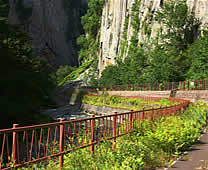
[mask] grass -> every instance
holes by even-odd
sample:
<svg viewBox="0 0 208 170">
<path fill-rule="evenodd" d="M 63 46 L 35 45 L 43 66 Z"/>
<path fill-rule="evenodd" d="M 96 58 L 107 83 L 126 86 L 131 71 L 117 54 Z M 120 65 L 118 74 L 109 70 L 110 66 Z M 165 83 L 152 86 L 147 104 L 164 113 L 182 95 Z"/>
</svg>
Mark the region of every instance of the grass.
<svg viewBox="0 0 208 170">
<path fill-rule="evenodd" d="M 105 106 L 109 107 L 125 109 L 132 110 L 140 110 L 143 108 L 147 109 L 149 108 L 163 106 L 167 106 L 172 105 L 177 103 L 171 101 L 167 99 L 162 99 L 159 101 L 150 101 L 136 98 L 132 98 L 116 96 L 104 95 L 106 96 L 92 96 L 85 95 L 82 99 L 82 103 L 99 106 Z"/>
<path fill-rule="evenodd" d="M 137 127 L 135 132 L 130 135 L 126 135 L 117 139 L 116 144 L 116 150 L 114 153 L 111 148 L 112 146 L 112 141 L 107 141 L 96 146 L 95 152 L 93 156 L 91 156 L 89 147 L 87 148 L 76 150 L 64 156 L 64 169 L 78 170 L 87 169 L 91 170 L 106 169 L 122 170 L 126 169 L 130 170 L 137 169 L 141 170 L 154 169 L 164 167 L 168 167 L 181 153 L 192 145 L 200 136 L 204 128 L 207 124 L 208 116 L 208 110 L 207 112 L 208 105 L 203 103 L 196 103 L 188 108 L 186 111 L 177 116 L 164 117 L 157 121 L 153 122 L 147 121 L 148 120 L 143 121 L 141 125 Z M 48 165 L 36 167 L 36 169 L 58 169 L 58 161 L 50 160 Z"/>
</svg>

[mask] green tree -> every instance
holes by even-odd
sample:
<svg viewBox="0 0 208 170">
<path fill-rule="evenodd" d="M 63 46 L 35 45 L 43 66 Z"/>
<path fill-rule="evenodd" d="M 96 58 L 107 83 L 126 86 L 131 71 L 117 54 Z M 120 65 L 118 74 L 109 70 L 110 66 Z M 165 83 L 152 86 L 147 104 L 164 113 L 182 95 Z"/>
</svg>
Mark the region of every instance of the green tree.
<svg viewBox="0 0 208 170">
<path fill-rule="evenodd" d="M 114 67 L 113 65 L 111 66 L 106 67 L 104 71 L 103 71 L 100 79 L 99 80 L 99 85 L 102 86 L 107 86 L 118 85 L 122 84 L 121 79 L 120 80 L 121 74 L 120 67 L 115 65 Z"/>
<path fill-rule="evenodd" d="M 174 81 L 178 81 L 182 79 L 183 79 L 183 72 L 181 64 L 177 64 L 180 62 L 181 58 L 181 57 L 178 53 L 177 49 L 174 48 L 174 47 L 166 49 L 165 49 L 161 46 L 159 45 L 153 49 L 149 54 L 149 63 L 147 69 L 145 70 L 145 74 L 143 74 L 144 79 L 148 82 L 159 82 Z"/>
<path fill-rule="evenodd" d="M 102 11 L 105 1 L 103 0 L 90 0 L 88 4 L 88 9 L 86 14 L 81 18 L 81 22 L 83 26 L 85 34 L 81 35 L 77 40 L 77 44 L 78 44 L 80 48 L 79 55 L 79 60 L 81 63 L 87 60 L 91 57 L 96 57 L 99 45 L 98 44 L 99 39 L 98 35 L 101 22 Z"/>
<path fill-rule="evenodd" d="M 180 0 L 174 1 L 176 0 L 171 0 L 166 3 L 164 3 L 160 10 L 157 11 L 155 19 L 161 24 L 164 26 L 164 30 L 161 36 L 162 42 L 165 45 L 175 46 L 176 48 L 181 50 L 183 51 L 188 48 L 189 45 L 193 43 L 196 37 L 197 32 L 200 25 L 200 24 L 199 20 L 195 17 L 193 13 L 190 12 L 186 2 L 186 0 Z"/>
<path fill-rule="evenodd" d="M 13 26 L 8 24 L 7 18 L 8 12 L 8 1 L 0 0 L 0 42 L 0 51 L 1 57 L 0 70 L 1 78 L 0 82 L 1 86 L 1 94 L 0 98 L 1 108 L 1 117 L 0 122 L 1 126 L 0 128 L 5 127 L 11 126 L 12 123 L 30 124 L 39 121 L 37 115 L 39 112 L 41 107 L 49 102 L 51 89 L 53 88 L 53 83 L 49 76 L 50 72 L 50 68 L 46 61 L 43 60 L 38 57 L 32 55 L 32 49 L 30 43 L 30 39 L 26 35 L 21 32 L 17 26 Z"/>
<path fill-rule="evenodd" d="M 186 79 L 193 80 L 207 79 L 208 77 L 208 31 L 204 31 L 203 34 L 203 36 L 201 37 L 187 50 L 186 55 L 190 62 L 190 67 L 188 71 L 187 70 L 187 75 Z"/>
<path fill-rule="evenodd" d="M 56 71 L 55 75 L 57 83 L 58 84 L 64 80 L 64 78 L 72 72 L 76 70 L 76 67 L 68 66 L 70 65 L 66 65 L 64 66 L 60 66 L 58 70 Z"/>
<path fill-rule="evenodd" d="M 159 41 L 155 41 L 156 43 L 154 44 L 155 48 L 150 52 L 149 57 L 149 65 L 144 76 L 144 78 L 152 82 L 159 81 L 159 82 L 168 81 L 177 81 L 185 79 L 185 73 L 189 67 L 188 57 L 183 54 L 188 47 L 195 41 L 197 32 L 200 25 L 199 20 L 195 18 L 195 16 L 190 12 L 186 2 L 186 0 L 180 0 L 176 1 L 172 0 L 164 3 L 162 7 L 156 13 L 156 18 L 155 16 L 156 21 L 163 25 L 164 31 L 159 32 Z"/>
</svg>

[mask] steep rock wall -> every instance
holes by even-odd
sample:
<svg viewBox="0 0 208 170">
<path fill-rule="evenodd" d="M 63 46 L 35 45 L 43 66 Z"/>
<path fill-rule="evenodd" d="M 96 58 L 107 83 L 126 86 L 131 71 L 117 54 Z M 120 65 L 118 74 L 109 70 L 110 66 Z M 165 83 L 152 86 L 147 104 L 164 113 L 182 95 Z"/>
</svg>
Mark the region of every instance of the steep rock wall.
<svg viewBox="0 0 208 170">
<path fill-rule="evenodd" d="M 86 9 L 88 0 L 75 0 L 77 1 L 69 0 L 9 0 L 10 9 L 9 14 L 9 24 L 17 24 L 21 25 L 22 30 L 29 34 L 32 39 L 32 43 L 34 50 L 35 54 L 42 56 L 48 59 L 51 64 L 57 68 L 60 65 L 64 65 L 68 64 L 73 65 L 77 65 L 78 61 L 78 57 L 76 43 L 76 39 L 82 31 L 82 27 L 81 25 L 80 18 L 83 13 L 84 9 Z"/>
<path fill-rule="evenodd" d="M 131 18 L 131 7 L 135 0 L 107 0 L 103 10 L 101 28 L 100 44 L 101 50 L 100 48 L 99 63 L 98 67 L 100 74 L 107 65 L 115 64 L 117 56 L 121 55 L 121 50 L 123 35 L 124 32 L 126 32 L 126 43 L 130 43 L 131 38 L 132 34 Z M 163 3 L 169 0 L 141 0 L 139 9 L 140 27 L 138 34 L 138 38 L 140 42 L 148 42 L 149 39 L 157 34 L 157 30 L 161 26 L 153 20 L 154 15 L 156 10 L 158 10 Z M 207 28 L 208 22 L 208 0 L 187 0 L 187 3 L 190 9 L 195 13 L 196 17 L 200 19 L 202 23 L 202 28 Z M 125 57 L 129 49 L 126 49 L 126 53 L 121 56 Z M 126 28 L 124 27 L 126 23 Z"/>
</svg>

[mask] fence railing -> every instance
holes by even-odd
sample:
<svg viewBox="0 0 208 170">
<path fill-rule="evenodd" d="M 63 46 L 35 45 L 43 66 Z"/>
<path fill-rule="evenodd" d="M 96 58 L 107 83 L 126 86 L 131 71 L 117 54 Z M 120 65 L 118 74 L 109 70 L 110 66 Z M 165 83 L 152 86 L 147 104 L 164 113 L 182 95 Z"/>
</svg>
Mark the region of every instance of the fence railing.
<svg viewBox="0 0 208 170">
<path fill-rule="evenodd" d="M 176 82 L 158 83 L 150 83 L 138 84 L 120 85 L 116 85 L 109 87 L 96 87 L 82 86 L 82 89 L 86 91 L 100 91 L 105 90 L 110 91 L 108 90 L 115 91 L 161 91 L 180 90 L 208 90 L 208 78 L 207 80 L 203 80 L 185 81 Z"/>
<path fill-rule="evenodd" d="M 95 145 L 105 140 L 112 140 L 112 149 L 115 149 L 116 143 L 116 138 L 132 132 L 137 125 L 139 123 L 144 119 L 148 119 L 152 121 L 156 120 L 162 116 L 166 116 L 172 114 L 176 115 L 183 109 L 185 110 L 189 104 L 189 100 L 180 100 L 181 103 L 167 107 L 154 108 L 150 109 L 143 109 L 139 111 L 134 111 L 123 113 L 115 113 L 110 115 L 95 117 L 93 114 L 91 117 L 77 120 L 65 121 L 61 118 L 60 122 L 45 124 L 30 126 L 20 127 L 16 124 L 13 125 L 13 128 L 0 130 L 0 169 L 10 169 L 13 167 L 19 167 L 45 160 L 54 157 L 59 157 L 59 166 L 62 167 L 63 165 L 63 155 L 74 150 L 87 147 L 90 147 L 91 153 L 93 154 Z"/>
</svg>

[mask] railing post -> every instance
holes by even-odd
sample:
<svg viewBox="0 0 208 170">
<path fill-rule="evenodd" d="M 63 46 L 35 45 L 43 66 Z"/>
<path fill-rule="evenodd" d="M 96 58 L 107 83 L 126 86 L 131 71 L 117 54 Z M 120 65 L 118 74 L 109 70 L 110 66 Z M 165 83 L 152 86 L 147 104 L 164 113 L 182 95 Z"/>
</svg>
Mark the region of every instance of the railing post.
<svg viewBox="0 0 208 170">
<path fill-rule="evenodd" d="M 95 120 L 93 119 L 91 121 L 91 142 L 92 146 L 91 144 L 90 149 L 91 155 L 95 154 L 94 153 L 94 143 L 93 145 L 94 139 L 94 132 Z M 91 118 L 93 118 L 96 116 L 92 115 L 91 114 Z"/>
<path fill-rule="evenodd" d="M 185 90 L 185 80 L 183 83 L 183 90 Z"/>
<path fill-rule="evenodd" d="M 208 90 L 208 78 L 207 81 L 207 89 L 205 90 Z"/>
<path fill-rule="evenodd" d="M 203 81 L 203 90 L 205 90 L 205 78 Z"/>
<path fill-rule="evenodd" d="M 19 148 L 18 143 L 18 136 L 17 132 L 14 131 L 13 134 L 12 150 L 12 156 L 11 160 L 14 164 L 19 163 L 19 151 L 18 146 Z M 13 124 L 13 129 L 16 129 L 17 126 L 19 126 L 19 124 Z"/>
<path fill-rule="evenodd" d="M 197 90 L 197 84 L 198 86 L 197 81 L 197 80 L 195 80 L 195 90 Z"/>
<path fill-rule="evenodd" d="M 187 82 L 187 87 L 189 91 L 189 79 Z"/>
<path fill-rule="evenodd" d="M 152 107 L 151 115 L 150 120 L 153 121 L 154 119 L 154 107 Z"/>
<path fill-rule="evenodd" d="M 158 119 L 162 117 L 163 113 L 162 105 L 161 107 L 160 105 L 159 114 L 157 116 Z"/>
<path fill-rule="evenodd" d="M 144 120 L 144 116 L 145 112 L 144 114 L 144 108 L 141 110 L 143 110 L 141 116 L 141 120 L 143 121 Z"/>
<path fill-rule="evenodd" d="M 129 120 L 129 130 L 131 133 L 132 129 L 132 123 L 133 113 L 131 113 L 135 111 L 131 110 L 131 112 Z"/>
<path fill-rule="evenodd" d="M 60 123 L 60 131 L 59 146 L 59 152 L 63 152 L 64 150 L 64 123 L 63 125 L 64 118 L 61 118 L 60 121 L 61 125 Z M 59 157 L 59 168 L 61 169 L 63 166 L 63 155 L 62 153 Z"/>
<path fill-rule="evenodd" d="M 202 89 L 201 84 L 201 80 L 199 80 L 199 90 L 201 90 Z"/>
<path fill-rule="evenodd" d="M 117 112 L 114 112 L 113 121 L 113 142 L 112 149 L 115 153 L 116 141 L 116 126 L 117 116 Z"/>
</svg>

